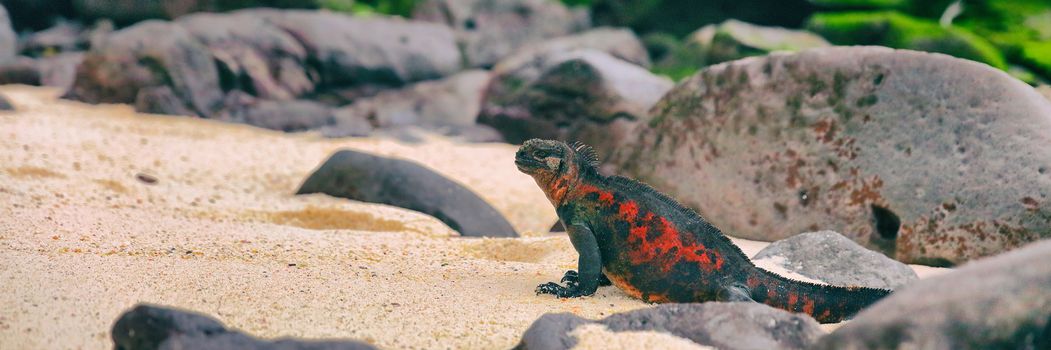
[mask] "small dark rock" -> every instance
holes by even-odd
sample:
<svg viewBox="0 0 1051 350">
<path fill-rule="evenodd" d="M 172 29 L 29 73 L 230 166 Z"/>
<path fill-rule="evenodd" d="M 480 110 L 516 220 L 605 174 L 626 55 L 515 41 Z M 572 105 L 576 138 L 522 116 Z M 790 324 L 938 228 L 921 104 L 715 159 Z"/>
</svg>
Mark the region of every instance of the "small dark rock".
<svg viewBox="0 0 1051 350">
<path fill-rule="evenodd" d="M 220 322 L 203 314 L 144 304 L 140 304 L 122 314 L 114 324 L 111 335 L 116 350 L 185 349 L 217 350 L 221 349 L 260 350 L 368 350 L 376 348 L 363 342 L 349 340 L 309 341 L 293 339 L 262 340 L 235 330 L 228 329 Z"/>
<path fill-rule="evenodd" d="M 40 70 L 37 61 L 28 57 L 19 56 L 8 60 L 0 60 L 0 85 L 13 84 L 21 84 L 38 86 L 42 84 L 42 79 Z"/>
<path fill-rule="evenodd" d="M 455 29 L 467 63 L 470 67 L 488 67 L 521 46 L 572 33 L 584 29 L 589 25 L 586 12 L 571 11 L 560 2 L 541 0 L 426 0 L 417 5 L 412 18 L 424 21 L 443 23 Z"/>
<path fill-rule="evenodd" d="M 152 175 L 144 173 L 137 173 L 136 175 L 136 179 L 143 183 L 151 185 L 155 184 L 158 182 L 158 178 Z"/>
<path fill-rule="evenodd" d="M 11 111 L 15 110 L 14 106 L 10 103 L 6 97 L 2 95 L 0 95 L 0 111 Z"/>
<path fill-rule="evenodd" d="M 724 349 L 803 349 L 815 343 L 824 332 L 815 320 L 804 314 L 794 314 L 758 303 L 744 302 L 722 303 L 718 301 L 693 304 L 665 304 L 650 308 L 616 314 L 601 320 L 587 320 L 569 313 L 546 314 L 533 323 L 525 333 L 516 349 L 541 350 L 560 350 L 572 348 L 578 341 L 569 334 L 577 327 L 588 324 L 601 324 L 613 332 L 646 331 L 662 332 L 687 339 L 701 345 Z"/>
<path fill-rule="evenodd" d="M 950 273 L 919 281 L 895 292 L 885 299 L 858 314 L 853 320 L 822 339 L 814 349 L 992 349 L 1051 349 L 1051 241 L 1044 240 L 1002 255 L 971 262 Z"/>
<path fill-rule="evenodd" d="M 565 232 L 567 231 L 561 220 L 555 222 L 549 230 L 549 232 Z"/>
<path fill-rule="evenodd" d="M 911 268 L 882 254 L 865 248 L 834 231 L 820 231 L 801 234 L 774 242 L 756 254 L 753 260 L 769 259 L 789 271 L 834 285 L 845 286 L 859 286 L 886 289 L 896 289 L 917 280 L 918 276 Z"/>
<path fill-rule="evenodd" d="M 468 189 L 425 167 L 410 161 L 380 157 L 351 150 L 342 150 L 334 154 L 304 181 L 297 194 L 321 193 L 360 201 L 387 204 L 422 212 L 435 217 L 464 236 L 515 237 L 517 233 L 499 212 Z"/>
</svg>

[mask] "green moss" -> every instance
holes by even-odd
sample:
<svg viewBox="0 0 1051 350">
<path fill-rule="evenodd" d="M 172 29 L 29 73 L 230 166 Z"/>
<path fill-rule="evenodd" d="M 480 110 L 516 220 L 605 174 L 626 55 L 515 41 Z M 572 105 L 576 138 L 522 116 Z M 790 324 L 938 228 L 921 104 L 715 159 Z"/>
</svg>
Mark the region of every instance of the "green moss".
<svg viewBox="0 0 1051 350">
<path fill-rule="evenodd" d="M 1041 42 L 1030 42 L 1023 45 L 1020 58 L 1024 65 L 1045 76 L 1051 76 L 1051 41 L 1045 41 Z"/>
<path fill-rule="evenodd" d="M 909 4 L 910 0 L 810 0 L 810 2 L 818 6 L 832 8 L 899 8 Z"/>
<path fill-rule="evenodd" d="M 833 43 L 843 45 L 879 45 L 897 48 L 943 53 L 962 58 L 983 62 L 1000 69 L 1006 69 L 1007 65 L 1002 53 L 989 42 L 968 30 L 956 27 L 944 28 L 933 21 L 913 17 L 891 11 L 870 12 L 820 13 L 812 16 L 805 27 L 810 30 L 820 34 Z"/>
<path fill-rule="evenodd" d="M 374 14 L 397 15 L 409 18 L 416 4 L 417 0 L 323 0 L 317 0 L 319 7 L 336 12 L 351 13 L 357 15 L 370 15 Z"/>
</svg>

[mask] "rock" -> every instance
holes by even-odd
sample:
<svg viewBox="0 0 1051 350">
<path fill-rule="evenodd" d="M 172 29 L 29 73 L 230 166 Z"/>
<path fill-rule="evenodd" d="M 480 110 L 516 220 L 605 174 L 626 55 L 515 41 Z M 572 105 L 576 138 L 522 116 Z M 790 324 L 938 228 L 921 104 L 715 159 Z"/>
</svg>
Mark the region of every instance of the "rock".
<svg viewBox="0 0 1051 350">
<path fill-rule="evenodd" d="M 656 72 L 663 73 L 679 80 L 692 74 L 705 66 L 738 59 L 745 57 L 765 55 L 775 51 L 798 51 L 811 48 L 831 46 L 823 38 L 807 31 L 786 29 L 787 28 L 760 26 L 732 19 L 717 24 L 707 25 L 688 35 L 682 44 L 668 47 L 669 53 L 655 67 Z"/>
<path fill-rule="evenodd" d="M 992 348 L 1015 349 L 1051 349 L 1051 241 L 1041 241 L 1012 252 L 967 264 L 955 271 L 920 281 L 898 291 L 858 314 L 853 320 L 822 339 L 814 349 L 973 349 Z"/>
<path fill-rule="evenodd" d="M 111 335 L 116 349 L 127 350 L 156 349 L 256 349 L 262 350 L 325 349 L 367 350 L 376 348 L 363 342 L 349 340 L 331 341 L 299 340 L 290 338 L 271 340 L 258 339 L 236 330 L 229 330 L 217 320 L 202 314 L 146 304 L 139 304 L 121 315 L 114 324 Z"/>
<path fill-rule="evenodd" d="M 176 22 L 207 47 L 219 68 L 220 82 L 225 90 L 238 90 L 247 91 L 260 98 L 280 100 L 289 100 L 314 91 L 314 82 L 311 77 L 317 73 L 307 69 L 307 53 L 305 48 L 289 33 L 268 21 L 254 11 L 240 11 L 229 14 L 200 13 L 180 18 Z"/>
<path fill-rule="evenodd" d="M 714 64 L 739 59 L 744 57 L 765 55 L 775 51 L 798 51 L 806 49 L 831 46 L 826 40 L 815 34 L 806 31 L 789 29 L 777 27 L 764 27 L 731 19 L 725 21 L 718 25 L 709 25 L 690 36 L 689 40 L 696 41 L 696 45 L 705 49 L 706 57 L 706 64 Z"/>
<path fill-rule="evenodd" d="M 753 262 L 768 259 L 773 263 L 782 267 L 789 271 L 834 285 L 845 286 L 860 286 L 893 290 L 917 280 L 918 276 L 909 266 L 889 258 L 882 254 L 865 248 L 834 231 L 820 231 L 801 234 L 777 241 L 764 248 L 753 257 Z"/>
<path fill-rule="evenodd" d="M 216 115 L 215 119 L 231 122 L 242 123 L 269 129 L 291 132 L 318 128 L 333 124 L 335 117 L 330 108 L 320 103 L 308 100 L 276 101 L 272 100 L 258 99 L 240 92 L 234 92 L 227 96 L 227 108 Z"/>
<path fill-rule="evenodd" d="M 349 150 L 341 150 L 334 154 L 304 181 L 297 194 L 323 193 L 333 196 L 367 202 L 387 204 L 421 212 L 435 217 L 465 236 L 516 237 L 517 233 L 500 213 L 468 189 L 425 167 L 410 161 L 386 158 Z"/>
<path fill-rule="evenodd" d="M 356 17 L 328 12 L 290 10 L 286 11 L 264 10 L 244 10 L 254 16 L 261 17 L 277 25 L 297 39 L 306 49 L 311 61 L 316 63 L 321 85 L 328 87 L 373 83 L 399 86 L 412 82 L 440 78 L 458 72 L 461 67 L 461 56 L 453 33 L 448 27 L 438 24 L 408 21 L 395 17 Z"/>
<path fill-rule="evenodd" d="M 86 50 L 89 46 L 89 37 L 84 27 L 78 22 L 66 20 L 60 20 L 53 26 L 45 30 L 31 33 L 22 40 L 21 49 L 22 54 L 34 57 L 46 57 L 56 53 L 78 51 Z"/>
<path fill-rule="evenodd" d="M 462 126 L 448 129 L 447 131 L 442 131 L 447 135 L 465 142 L 480 143 L 491 143 L 493 142 L 506 143 L 506 142 L 500 132 L 489 126 L 485 125 L 475 124 L 476 125 Z"/>
<path fill-rule="evenodd" d="M 594 0 L 591 5 L 594 22 L 599 25 L 630 27 L 639 33 L 664 32 L 682 37 L 704 25 L 718 23 L 731 18 L 760 25 L 768 25 L 786 27 L 798 27 L 814 12 L 814 6 L 806 0 L 710 0 L 706 1 L 686 0 Z"/>
<path fill-rule="evenodd" d="M 81 52 L 64 52 L 58 54 L 42 58 L 36 59 L 36 65 L 39 72 L 41 85 L 54 87 L 58 88 L 62 91 L 66 91 L 72 87 L 76 77 L 76 72 L 79 66 L 84 60 L 85 54 Z"/>
<path fill-rule="evenodd" d="M 84 54 L 76 52 L 67 52 L 36 59 L 21 56 L 4 64 L 0 64 L 0 84 L 18 84 L 52 86 L 65 90 L 71 87 L 74 80 L 77 68 L 84 58 Z"/>
<path fill-rule="evenodd" d="M 655 105 L 649 127 L 638 128 L 612 158 L 622 173 L 641 179 L 695 209 L 724 232 L 739 237 L 770 241 L 824 228 L 843 233 L 856 242 L 904 262 L 947 265 L 1002 252 L 1051 235 L 1051 208 L 1047 204 L 1051 187 L 1051 151 L 1041 146 L 1051 135 L 1051 104 L 1027 85 L 985 65 L 942 55 L 871 47 L 817 49 L 735 61 L 712 66 L 680 84 Z"/>
<path fill-rule="evenodd" d="M 525 333 L 516 349 L 541 350 L 560 350 L 572 348 L 578 341 L 570 333 L 576 328 L 590 324 L 600 324 L 614 332 L 631 332 L 650 331 L 666 333 L 689 340 L 697 344 L 722 349 L 803 349 L 815 343 L 824 333 L 816 321 L 804 314 L 794 314 L 757 303 L 747 302 L 722 303 L 718 302 L 709 302 L 694 304 L 663 304 L 655 307 L 617 314 L 596 321 L 580 318 L 570 313 L 546 314 L 533 323 Z"/>
<path fill-rule="evenodd" d="M 508 142 L 520 143 L 531 138 L 538 138 L 582 141 L 593 146 L 603 155 L 608 155 L 635 125 L 649 120 L 648 111 L 673 84 L 669 79 L 656 76 L 642 68 L 595 50 L 582 50 L 548 56 L 538 67 L 532 62 L 522 67 L 499 67 L 486 93 L 486 97 L 478 122 L 492 126 L 501 132 Z M 535 80 L 531 80 L 532 71 L 537 67 L 541 73 Z"/>
<path fill-rule="evenodd" d="M 493 69 L 499 71 L 512 69 L 523 70 L 538 69 L 542 68 L 547 57 L 583 49 L 589 49 L 604 52 L 619 59 L 645 68 L 650 66 L 651 62 L 647 51 L 641 40 L 631 31 L 627 29 L 605 28 L 596 28 L 578 34 L 546 40 L 521 47 L 508 56 L 500 60 L 498 66 Z M 540 75 L 539 71 L 529 75 Z"/>
<path fill-rule="evenodd" d="M 962 58 L 983 62 L 1000 69 L 1006 69 L 1007 65 L 1003 56 L 994 46 L 984 39 L 965 29 L 957 27 L 944 28 L 934 21 L 921 19 L 894 12 L 844 12 L 840 13 L 822 13 L 814 15 L 806 25 L 807 29 L 820 35 L 837 45 L 877 45 L 923 51 L 943 53 Z"/>
<path fill-rule="evenodd" d="M 79 16 L 87 18 L 107 18 L 119 23 L 131 23 L 151 19 L 173 19 L 193 12 L 219 12 L 251 7 L 292 8 L 317 8 L 318 1 L 289 0 L 129 0 L 71 0 L 73 6 Z"/>
<path fill-rule="evenodd" d="M 441 80 L 416 83 L 399 90 L 384 91 L 373 97 L 362 99 L 350 106 L 337 110 L 335 124 L 322 130 L 323 134 L 333 137 L 356 136 L 362 130 L 361 123 L 365 121 L 378 128 L 391 128 L 405 126 L 419 126 L 429 129 L 451 128 L 455 129 L 471 127 L 475 122 L 482 103 L 482 93 L 489 80 L 489 73 L 481 70 L 472 70 L 459 73 Z"/>
<path fill-rule="evenodd" d="M 445 24 L 455 29 L 467 64 L 472 67 L 489 67 L 518 47 L 556 37 L 563 36 L 587 28 L 589 24 L 586 12 L 570 10 L 560 2 L 543 0 L 424 0 L 417 5 L 413 14 L 414 19 Z"/>
<path fill-rule="evenodd" d="M 31 58 L 22 56 L 19 56 L 14 59 L 0 63 L 0 85 L 11 84 L 40 85 L 42 84 L 41 72 L 37 61 Z"/>
<path fill-rule="evenodd" d="M 138 92 L 134 105 L 135 110 L 139 112 L 147 113 L 182 116 L 192 116 L 196 114 L 186 106 L 179 96 L 168 86 L 147 87 Z"/>
<path fill-rule="evenodd" d="M 7 99 L 4 95 L 0 95 L 0 111 L 11 111 L 15 110 L 15 109 L 11 103 Z"/>
<path fill-rule="evenodd" d="M 4 6 L 0 3 L 0 63 L 11 60 L 16 56 L 18 44 L 17 37 L 14 31 L 8 14 Z"/>
<path fill-rule="evenodd" d="M 1049 100 L 1051 100 L 1051 85 L 1041 85 L 1037 86 L 1036 90 Z"/>
<path fill-rule="evenodd" d="M 185 28 L 170 22 L 146 21 L 108 35 L 88 52 L 77 70 L 75 81 L 66 97 L 90 103 L 135 103 L 141 90 L 149 92 L 151 88 L 166 86 L 185 103 L 186 108 L 201 116 L 210 116 L 221 104 L 223 93 L 220 88 L 218 72 L 208 48 L 200 44 Z"/>
</svg>

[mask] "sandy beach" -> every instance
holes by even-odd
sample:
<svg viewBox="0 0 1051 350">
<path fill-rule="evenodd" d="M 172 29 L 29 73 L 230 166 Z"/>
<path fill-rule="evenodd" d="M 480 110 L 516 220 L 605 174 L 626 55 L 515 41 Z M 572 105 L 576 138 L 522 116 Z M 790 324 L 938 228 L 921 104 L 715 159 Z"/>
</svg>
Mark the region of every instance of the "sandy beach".
<svg viewBox="0 0 1051 350">
<path fill-rule="evenodd" d="M 111 349 L 109 330 L 119 313 L 141 301 L 208 313 L 230 326 L 261 337 L 348 338 L 364 340 L 383 349 L 510 349 L 536 317 L 548 312 L 570 312 L 592 319 L 648 306 L 612 287 L 603 287 L 592 297 L 564 300 L 533 295 L 535 285 L 557 279 L 567 269 L 575 268 L 576 255 L 566 237 L 546 233 L 557 216 L 531 178 L 518 172 L 511 161 L 517 146 L 506 144 L 467 144 L 431 135 L 413 144 L 387 138 L 325 139 L 314 133 L 289 134 L 201 119 L 137 114 L 126 105 L 89 105 L 57 99 L 58 90 L 4 85 L 0 90 L 19 111 L 0 113 L 0 349 Z M 345 148 L 417 161 L 470 188 L 500 211 L 524 237 L 512 239 L 465 239 L 432 217 L 408 210 L 317 195 L 293 196 L 300 182 L 332 152 Z M 591 327 L 578 331 L 581 348 L 636 344 L 694 345 L 664 334 L 619 334 L 607 343 L 586 341 L 588 337 L 609 337 L 607 332 Z M 750 256 L 767 243 L 738 240 Z M 922 278 L 944 270 L 915 266 Z"/>
</svg>

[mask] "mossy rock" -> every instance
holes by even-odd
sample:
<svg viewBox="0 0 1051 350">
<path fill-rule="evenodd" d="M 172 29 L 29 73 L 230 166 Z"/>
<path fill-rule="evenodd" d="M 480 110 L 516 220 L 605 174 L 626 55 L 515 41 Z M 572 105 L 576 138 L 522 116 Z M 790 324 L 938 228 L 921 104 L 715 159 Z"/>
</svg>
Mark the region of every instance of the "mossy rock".
<svg viewBox="0 0 1051 350">
<path fill-rule="evenodd" d="M 1000 69 L 1006 69 L 1007 65 L 1002 53 L 989 42 L 966 29 L 954 27 L 944 28 L 933 21 L 913 17 L 893 11 L 870 12 L 819 13 L 811 17 L 806 26 L 807 29 L 823 36 L 831 42 L 841 45 L 878 45 L 899 48 L 941 53 L 985 63 Z"/>
</svg>

